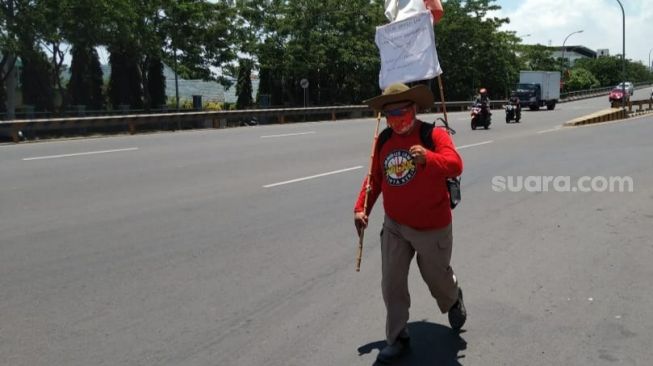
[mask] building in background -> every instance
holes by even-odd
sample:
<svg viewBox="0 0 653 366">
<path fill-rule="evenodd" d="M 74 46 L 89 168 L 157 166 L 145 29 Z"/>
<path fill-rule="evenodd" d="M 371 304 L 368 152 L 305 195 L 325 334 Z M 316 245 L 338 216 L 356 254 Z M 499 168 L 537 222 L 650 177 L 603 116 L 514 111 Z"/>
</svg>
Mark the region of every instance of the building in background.
<svg viewBox="0 0 653 366">
<path fill-rule="evenodd" d="M 597 52 L 588 48 L 584 46 L 578 45 L 573 46 L 564 46 L 564 58 L 568 60 L 569 67 L 573 67 L 576 60 L 583 58 L 597 58 Z M 554 46 L 553 49 L 552 55 L 554 59 L 558 59 L 562 58 L 563 54 L 563 46 Z"/>
<path fill-rule="evenodd" d="M 192 96 L 201 95 L 203 102 L 215 102 L 235 104 L 237 99 L 235 80 L 233 80 L 233 85 L 228 89 L 219 83 L 214 81 L 194 80 L 189 80 L 178 78 L 179 92 L 179 96 L 180 100 L 192 100 Z M 175 98 L 175 84 L 174 71 L 170 68 L 166 66 L 164 69 L 164 76 L 166 80 L 166 96 L 169 98 Z M 259 82 L 258 77 L 252 77 L 252 99 L 256 101 L 256 95 L 258 90 Z"/>
</svg>

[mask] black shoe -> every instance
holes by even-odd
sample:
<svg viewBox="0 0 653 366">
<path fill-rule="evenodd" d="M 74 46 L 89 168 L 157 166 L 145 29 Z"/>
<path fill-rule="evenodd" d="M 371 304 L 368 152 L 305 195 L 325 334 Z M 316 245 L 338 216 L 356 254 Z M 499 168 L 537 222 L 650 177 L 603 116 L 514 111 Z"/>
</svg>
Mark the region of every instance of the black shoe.
<svg viewBox="0 0 653 366">
<path fill-rule="evenodd" d="M 379 353 L 376 360 L 380 363 L 388 364 L 396 360 L 405 354 L 409 350 L 410 344 L 410 338 L 406 336 L 404 337 L 400 336 L 392 345 L 386 345 Z"/>
<path fill-rule="evenodd" d="M 448 313 L 448 318 L 452 329 L 456 330 L 460 330 L 466 321 L 467 315 L 463 300 L 462 290 L 458 287 L 458 299 L 456 303 L 452 306 Z"/>
</svg>

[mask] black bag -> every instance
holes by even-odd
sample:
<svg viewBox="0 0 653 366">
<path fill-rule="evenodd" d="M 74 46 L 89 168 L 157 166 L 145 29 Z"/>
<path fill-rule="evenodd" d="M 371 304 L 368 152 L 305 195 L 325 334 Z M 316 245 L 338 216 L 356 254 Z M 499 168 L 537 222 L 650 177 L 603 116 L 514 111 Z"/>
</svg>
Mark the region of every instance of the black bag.
<svg viewBox="0 0 653 366">
<path fill-rule="evenodd" d="M 461 200 L 461 192 L 460 187 L 461 177 L 455 177 L 453 178 L 447 178 L 447 187 L 449 192 L 450 200 L 450 204 L 451 210 L 455 208 Z"/>
<path fill-rule="evenodd" d="M 450 208 L 453 209 L 461 202 L 461 191 L 460 187 L 461 179 L 460 177 L 450 177 L 446 179 L 446 184 L 449 192 L 450 202 Z M 420 130 L 420 139 L 425 148 L 432 151 L 435 151 L 435 145 L 432 136 L 432 132 L 435 127 L 435 122 L 433 124 L 421 121 Z M 390 138 L 392 131 L 391 127 L 387 127 L 379 134 L 376 148 L 378 152 L 386 141 Z M 438 118 L 438 120 L 442 121 L 449 134 L 453 135 L 457 132 L 449 127 L 448 123 L 443 118 Z"/>
</svg>

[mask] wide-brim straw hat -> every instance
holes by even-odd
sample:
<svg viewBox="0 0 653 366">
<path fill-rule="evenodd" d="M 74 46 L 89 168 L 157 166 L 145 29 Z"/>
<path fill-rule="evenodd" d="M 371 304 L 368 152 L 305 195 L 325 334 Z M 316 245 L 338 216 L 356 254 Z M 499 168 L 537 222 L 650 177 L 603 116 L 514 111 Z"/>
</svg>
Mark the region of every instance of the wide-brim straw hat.
<svg viewBox="0 0 653 366">
<path fill-rule="evenodd" d="M 434 97 L 431 91 L 426 85 L 420 84 L 411 88 L 402 83 L 396 83 L 390 85 L 384 90 L 382 95 L 364 101 L 369 107 L 377 111 L 381 111 L 385 109 L 385 106 L 393 105 L 403 102 L 413 102 L 421 109 L 432 108 L 434 101 Z"/>
</svg>

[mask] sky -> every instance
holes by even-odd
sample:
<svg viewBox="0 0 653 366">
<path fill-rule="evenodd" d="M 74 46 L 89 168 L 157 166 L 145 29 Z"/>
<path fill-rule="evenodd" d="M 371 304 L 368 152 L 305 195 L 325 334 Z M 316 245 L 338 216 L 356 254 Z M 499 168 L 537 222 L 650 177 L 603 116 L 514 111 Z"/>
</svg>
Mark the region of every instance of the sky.
<svg viewBox="0 0 653 366">
<path fill-rule="evenodd" d="M 536 44 L 561 46 L 568 34 L 580 30 L 584 32 L 571 35 L 565 45 L 581 45 L 594 50 L 601 49 L 609 49 L 610 55 L 622 54 L 622 13 L 617 0 L 496 0 L 495 3 L 503 8 L 493 15 L 510 18 L 510 23 L 504 26 L 503 30 L 515 31 L 524 44 Z M 653 60 L 653 0 L 621 0 L 625 13 L 625 53 L 627 58 L 647 65 L 650 53 Z"/>
</svg>

